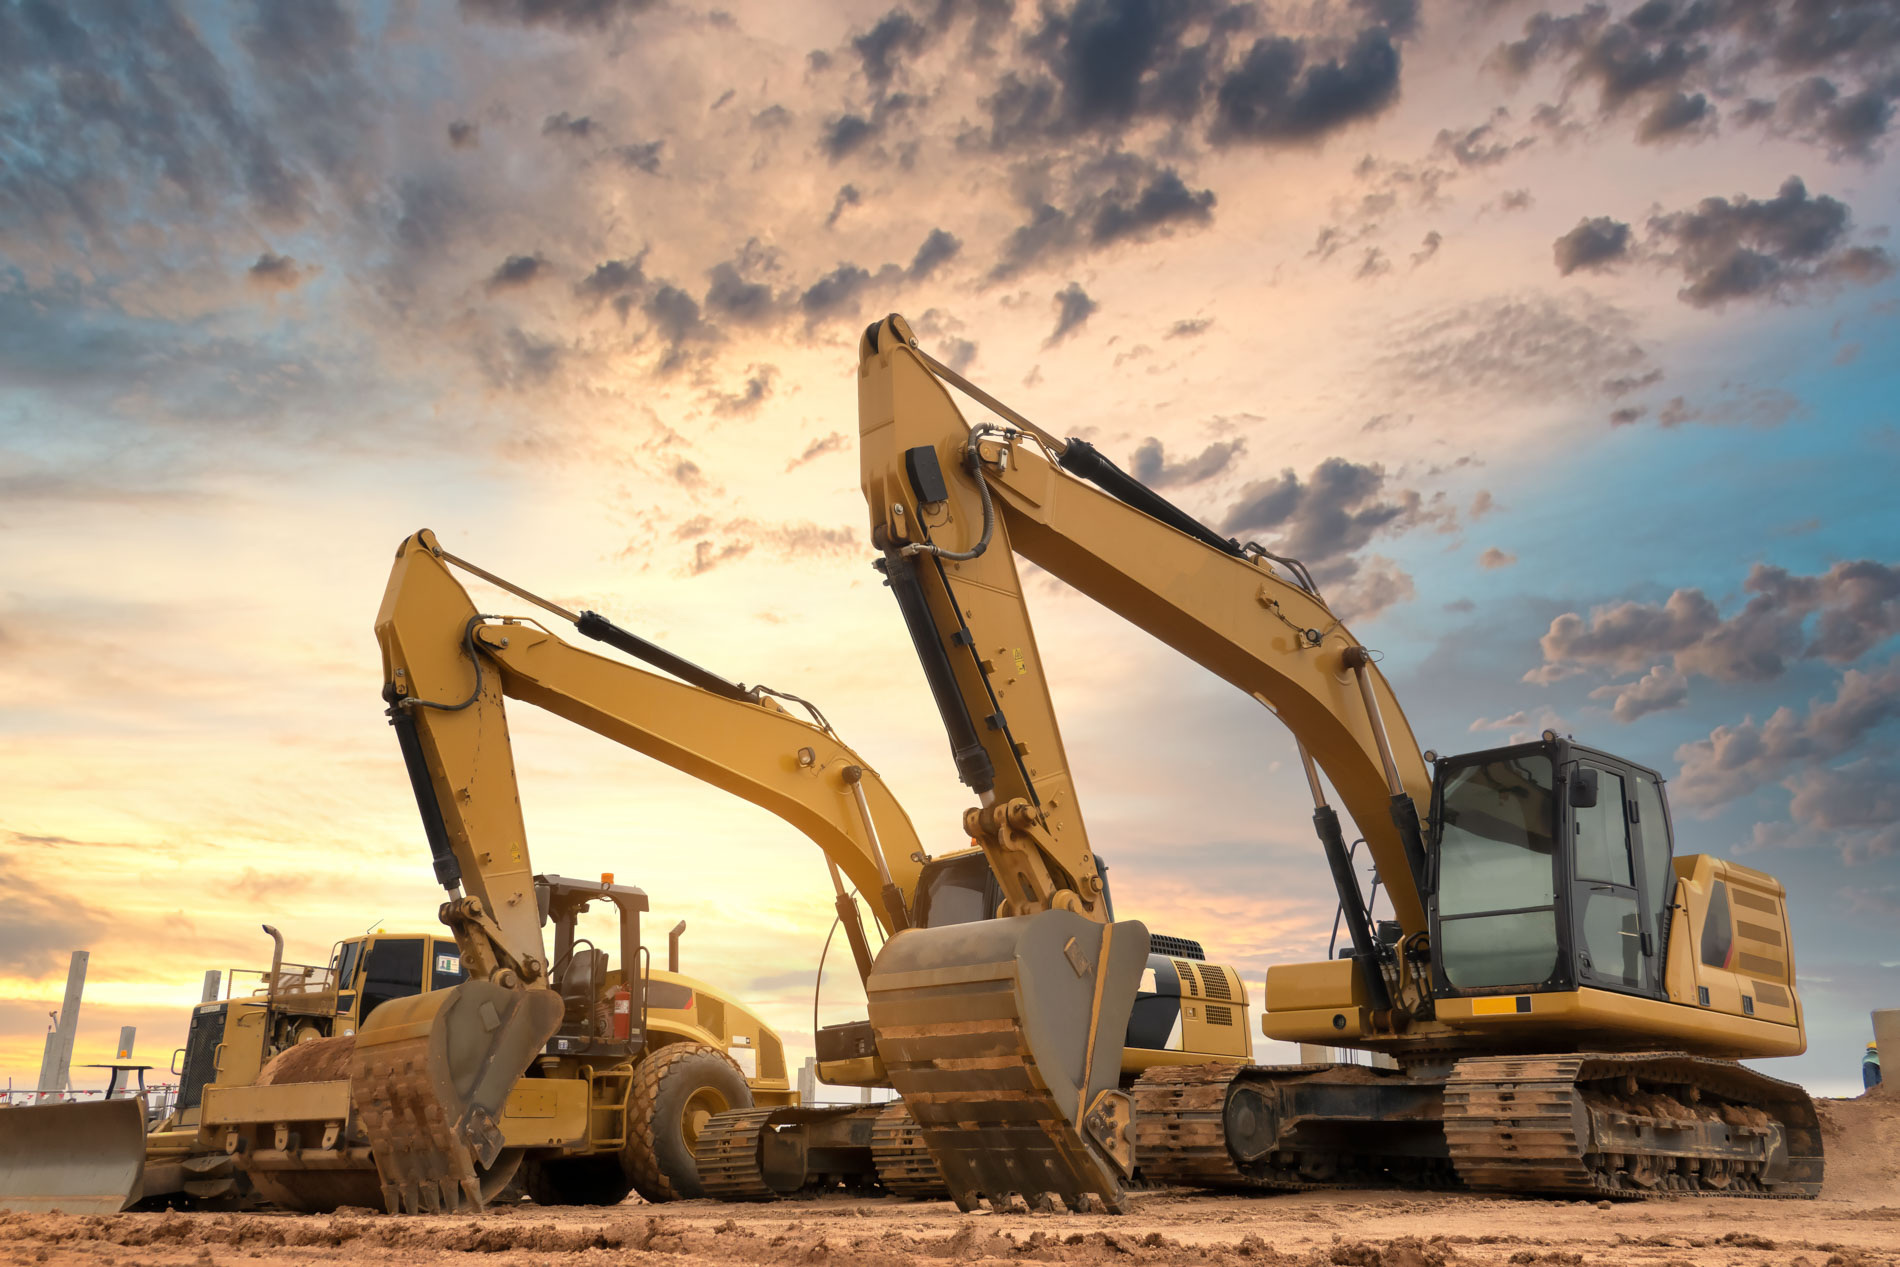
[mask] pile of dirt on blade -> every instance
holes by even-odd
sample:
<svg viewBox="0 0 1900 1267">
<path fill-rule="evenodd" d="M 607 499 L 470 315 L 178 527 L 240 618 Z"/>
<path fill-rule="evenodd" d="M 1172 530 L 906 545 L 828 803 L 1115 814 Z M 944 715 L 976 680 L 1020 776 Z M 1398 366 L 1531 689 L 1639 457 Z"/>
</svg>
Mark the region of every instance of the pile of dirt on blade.
<svg viewBox="0 0 1900 1267">
<path fill-rule="evenodd" d="M 775 1226 L 744 1226 L 732 1220 L 711 1226 L 657 1216 L 613 1217 L 590 1223 L 512 1222 L 427 1217 L 219 1215 L 170 1214 L 149 1216 L 0 1215 L 0 1264 L 63 1261 L 127 1262 L 126 1248 L 140 1264 L 203 1264 L 228 1258 L 267 1262 L 446 1263 L 466 1254 L 484 1255 L 483 1262 L 550 1262 L 560 1255 L 606 1250 L 618 1258 L 634 1252 L 700 1262 L 757 1265 L 834 1263 L 854 1267 L 904 1267 L 909 1264 L 1125 1263 L 1172 1267 L 1452 1267 L 1465 1262 L 1441 1239 L 1400 1238 L 1383 1244 L 1352 1239 L 1284 1254 L 1255 1234 L 1224 1244 L 1185 1244 L 1156 1232 L 1126 1234 L 1113 1231 L 1019 1233 L 964 1224 L 947 1236 L 886 1230 L 859 1234 L 808 1227 L 795 1220 Z"/>
<path fill-rule="evenodd" d="M 355 1039 L 352 1035 L 312 1040 L 294 1045 L 280 1053 L 263 1066 L 256 1080 L 257 1085 L 276 1085 L 341 1080 L 349 1078 Z"/>
<path fill-rule="evenodd" d="M 1825 1153 L 1824 1199 L 1840 1199 L 1869 1204 L 1900 1205 L 1900 1087 L 1883 1084 L 1854 1099 L 1816 1099 L 1822 1129 Z"/>
</svg>

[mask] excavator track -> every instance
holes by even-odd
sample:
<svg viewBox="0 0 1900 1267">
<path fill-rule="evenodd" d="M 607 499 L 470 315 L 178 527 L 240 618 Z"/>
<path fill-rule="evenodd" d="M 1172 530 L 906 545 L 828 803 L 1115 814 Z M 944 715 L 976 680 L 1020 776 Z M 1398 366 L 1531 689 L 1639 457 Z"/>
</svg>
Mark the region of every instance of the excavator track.
<svg viewBox="0 0 1900 1267">
<path fill-rule="evenodd" d="M 1150 1068 L 1134 1085 L 1142 1178 L 1145 1184 L 1256 1191 L 1293 1191 L 1390 1186 L 1441 1188 L 1453 1183 L 1439 1148 L 1420 1144 L 1436 1115 L 1436 1087 L 1430 1083 L 1347 1065 L 1211 1065 Z M 1360 1116 L 1334 1119 L 1362 1131 L 1358 1139 L 1333 1131 L 1303 1138 L 1296 1128 L 1307 1119 L 1326 1120 L 1326 1109 L 1369 1089 L 1389 1093 Z M 1374 1139 L 1390 1148 L 1369 1146 Z"/>
<path fill-rule="evenodd" d="M 1824 1166 L 1818 1118 L 1805 1090 L 1726 1061 L 1680 1054 L 1583 1054 L 1549 1057 L 1485 1057 L 1460 1060 L 1444 1089 L 1444 1130 L 1458 1176 L 1468 1187 L 1483 1191 L 1636 1198 L 1670 1195 L 1811 1198 L 1818 1195 Z"/>
<path fill-rule="evenodd" d="M 949 1194 L 943 1176 L 909 1110 L 901 1101 L 894 1101 L 879 1112 L 872 1128 L 872 1154 L 880 1186 L 892 1194 L 929 1199 L 944 1199 Z"/>
<path fill-rule="evenodd" d="M 728 1111 L 714 1116 L 701 1131 L 694 1153 L 700 1181 L 707 1196 L 720 1201 L 741 1202 L 778 1200 L 782 1195 L 766 1183 L 761 1164 L 761 1138 L 770 1125 L 776 1107 Z"/>
</svg>

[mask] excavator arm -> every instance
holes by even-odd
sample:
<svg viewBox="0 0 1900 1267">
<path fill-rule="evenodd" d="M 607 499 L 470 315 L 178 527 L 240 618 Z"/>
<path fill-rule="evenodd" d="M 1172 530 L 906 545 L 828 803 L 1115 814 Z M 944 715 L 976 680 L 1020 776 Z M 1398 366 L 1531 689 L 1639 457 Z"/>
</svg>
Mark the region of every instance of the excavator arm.
<svg viewBox="0 0 1900 1267">
<path fill-rule="evenodd" d="M 495 1123 L 508 1092 L 561 1024 L 562 1002 L 547 980 L 549 967 L 503 700 L 527 701 L 769 810 L 811 838 L 825 856 L 860 973 L 869 973 L 871 955 L 845 883 L 865 893 L 886 936 L 905 928 L 924 853 L 910 821 L 881 779 L 824 724 L 795 717 L 765 691 L 728 682 L 591 613 L 572 614 L 448 554 L 426 530 L 400 546 L 375 627 L 384 660 L 385 695 L 422 817 L 437 878 L 449 895 L 440 913 L 455 935 L 469 979 L 464 985 L 386 1004 L 358 1032 L 352 1084 L 392 1209 L 481 1208 L 484 1170 L 494 1164 L 503 1142 Z M 667 669 L 677 680 L 572 646 L 529 618 L 480 614 L 450 568 L 452 562 L 570 620 L 582 633 Z M 633 981 L 639 947 L 621 946 L 619 959 Z"/>
</svg>

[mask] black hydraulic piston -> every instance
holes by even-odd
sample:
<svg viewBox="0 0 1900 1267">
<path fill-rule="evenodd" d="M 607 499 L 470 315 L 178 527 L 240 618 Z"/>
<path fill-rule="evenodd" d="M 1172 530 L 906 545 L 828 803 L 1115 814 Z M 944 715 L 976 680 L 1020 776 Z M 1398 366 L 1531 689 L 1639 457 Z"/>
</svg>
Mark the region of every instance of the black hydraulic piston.
<svg viewBox="0 0 1900 1267">
<path fill-rule="evenodd" d="M 584 611 L 574 625 L 584 635 L 607 644 L 690 684 L 730 699 L 748 701 L 754 698 L 745 688 L 695 664 L 621 627 L 592 611 Z"/>
<path fill-rule="evenodd" d="M 995 769 L 979 738 L 973 719 L 956 684 L 953 667 L 931 614 L 913 562 L 895 549 L 886 549 L 882 568 L 897 602 L 948 736 L 956 769 L 961 780 L 980 796 L 995 789 Z"/>
<path fill-rule="evenodd" d="M 1390 810 L 1391 818 L 1400 836 L 1407 863 L 1416 892 L 1423 894 L 1428 891 L 1428 865 L 1421 822 L 1415 802 L 1409 794 L 1401 793 L 1391 797 Z"/>
<path fill-rule="evenodd" d="M 395 694 L 393 688 L 386 688 L 384 698 L 389 704 L 387 715 L 396 733 L 402 757 L 408 773 L 432 857 L 435 876 L 443 887 L 452 892 L 461 886 L 462 878 L 459 863 L 453 853 L 445 823 L 423 752 L 415 720 L 411 712 L 401 706 L 402 697 Z"/>
<path fill-rule="evenodd" d="M 1373 935 L 1366 906 L 1353 871 L 1337 813 L 1330 805 L 1320 805 L 1314 812 L 1313 820 L 1331 869 L 1354 949 L 1353 956 L 1363 975 L 1371 1008 L 1375 1013 L 1389 1011 L 1392 1005 L 1386 980 L 1380 965 L 1379 950 Z"/>
<path fill-rule="evenodd" d="M 1242 551 L 1234 541 L 1219 536 L 1197 519 L 1121 469 L 1092 445 L 1080 439 L 1069 438 L 1057 462 L 1062 468 L 1097 485 L 1120 501 L 1224 553 L 1240 558 Z"/>
<path fill-rule="evenodd" d="M 835 902 L 838 919 L 844 929 L 861 982 L 866 981 L 871 973 L 874 957 L 871 951 L 857 904 L 848 894 L 840 893 Z"/>
</svg>

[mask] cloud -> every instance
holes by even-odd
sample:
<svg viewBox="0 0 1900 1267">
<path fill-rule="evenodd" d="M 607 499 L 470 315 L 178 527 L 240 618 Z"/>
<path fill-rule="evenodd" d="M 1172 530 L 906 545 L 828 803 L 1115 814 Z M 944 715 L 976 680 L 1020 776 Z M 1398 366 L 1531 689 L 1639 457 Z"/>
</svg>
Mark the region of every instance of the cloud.
<svg viewBox="0 0 1900 1267">
<path fill-rule="evenodd" d="M 1630 683 L 1605 685 L 1591 690 L 1590 699 L 1613 699 L 1612 714 L 1619 722 L 1628 723 L 1648 714 L 1680 707 L 1688 701 L 1688 678 L 1659 664 L 1653 667 L 1642 678 Z"/>
<path fill-rule="evenodd" d="M 846 447 L 847 439 L 842 432 L 833 431 L 824 436 L 813 439 L 799 454 L 788 462 L 785 468 L 787 473 L 799 467 L 809 463 L 826 454 L 839 451 Z"/>
<path fill-rule="evenodd" d="M 542 135 L 571 140 L 585 140 L 600 132 L 600 126 L 589 116 L 574 117 L 564 111 L 546 118 L 541 129 Z"/>
<path fill-rule="evenodd" d="M 953 258 L 960 252 L 963 243 L 957 236 L 941 228 L 933 228 L 916 252 L 906 273 L 910 280 L 923 280 L 929 278 L 939 267 Z"/>
<path fill-rule="evenodd" d="M 514 255 L 507 258 L 490 276 L 485 283 L 485 288 L 491 293 L 524 287 L 544 276 L 548 268 L 548 262 L 538 255 Z"/>
<path fill-rule="evenodd" d="M 778 367 L 768 364 L 749 366 L 747 382 L 739 392 L 730 394 L 714 393 L 713 408 L 715 413 L 728 416 L 752 413 L 771 395 L 773 384 L 779 373 Z"/>
<path fill-rule="evenodd" d="M 1082 288 L 1078 283 L 1071 281 L 1068 286 L 1054 297 L 1053 304 L 1057 311 L 1057 322 L 1052 332 L 1044 342 L 1044 348 L 1051 347 L 1069 337 L 1086 325 L 1089 318 L 1099 306 Z"/>
<path fill-rule="evenodd" d="M 825 221 L 826 228 L 833 228 L 846 209 L 861 205 L 862 195 L 855 185 L 845 184 L 839 188 L 834 198 L 833 205 Z"/>
<path fill-rule="evenodd" d="M 1514 402 L 1597 395 L 1605 380 L 1649 369 L 1647 352 L 1634 339 L 1635 324 L 1629 314 L 1588 294 L 1529 294 L 1496 296 L 1393 321 L 1378 362 L 1402 391 L 1458 399 L 1477 397 Z"/>
<path fill-rule="evenodd" d="M 1581 219 L 1576 227 L 1555 241 L 1553 250 L 1559 273 L 1566 277 L 1579 270 L 1600 271 L 1627 258 L 1632 238 L 1631 225 L 1607 217 Z"/>
<path fill-rule="evenodd" d="M 305 279 L 305 271 L 294 259 L 265 250 L 247 270 L 247 278 L 253 285 L 266 290 L 292 290 Z"/>
<path fill-rule="evenodd" d="M 1211 223 L 1216 198 L 1212 190 L 1190 188 L 1174 167 L 1119 150 L 1079 163 L 1054 186 L 1045 175 L 1025 181 L 1018 194 L 1026 219 L 1005 239 L 998 262 L 991 271 L 992 280 L 1003 280 L 1031 267 L 1051 265 L 1076 256 L 1130 242 L 1142 242 L 1172 235 L 1178 229 L 1197 229 Z"/>
<path fill-rule="evenodd" d="M 627 258 L 605 260 L 575 287 L 577 295 L 597 303 L 610 302 L 624 321 L 648 288 L 648 280 L 643 270 L 644 250 L 640 255 Z"/>
<path fill-rule="evenodd" d="M 7 918 L 0 921 L 0 971 L 38 979 L 57 971 L 71 949 L 83 949 L 113 929 L 112 919 L 83 900 L 47 887 L 40 877 L 44 871 L 45 849 L 34 850 L 39 863 L 25 862 L 19 855 L 0 853 L 0 890 L 7 892 Z"/>
<path fill-rule="evenodd" d="M 832 271 L 815 282 L 799 296 L 798 305 L 810 318 L 817 319 L 857 308 L 860 294 L 872 282 L 872 274 L 860 266 L 842 262 Z"/>
<path fill-rule="evenodd" d="M 1303 41 L 1279 37 L 1258 39 L 1238 68 L 1221 82 L 1216 94 L 1217 112 L 1211 135 L 1217 141 L 1310 142 L 1351 123 L 1378 115 L 1398 97 L 1400 53 L 1390 33 L 1381 27 L 1363 31 L 1342 55 L 1324 60 L 1312 56 Z"/>
<path fill-rule="evenodd" d="M 1900 49 L 1900 24 L 1886 0 L 1844 0 L 1840 3 L 1765 0 L 1759 3 L 1703 3 L 1686 0 L 1650 0 L 1613 17 L 1607 4 L 1593 3 L 1572 14 L 1537 13 L 1526 21 L 1521 38 L 1498 46 L 1491 61 L 1508 75 L 1519 79 L 1545 63 L 1561 67 L 1567 87 L 1594 86 L 1598 120 L 1636 116 L 1636 140 L 1649 144 L 1712 132 L 1717 100 L 1743 101 L 1736 114 L 1745 123 L 1767 121 L 1781 133 L 1820 144 L 1835 153 L 1864 157 L 1885 133 L 1900 84 L 1893 62 Z M 1780 96 L 1778 102 L 1748 95 L 1763 91 Z"/>
<path fill-rule="evenodd" d="M 1166 458 L 1162 442 L 1154 437 L 1149 437 L 1135 450 L 1130 460 L 1130 471 L 1136 479 L 1154 488 L 1198 483 L 1214 477 L 1230 467 L 1235 459 L 1244 451 L 1245 441 L 1240 439 L 1212 442 L 1197 455 L 1171 462 Z"/>
<path fill-rule="evenodd" d="M 1214 318 L 1190 318 L 1178 320 L 1172 323 L 1165 337 L 1170 339 L 1183 338 L 1195 338 L 1206 332 L 1214 323 Z"/>
<path fill-rule="evenodd" d="M 1771 680 L 1784 674 L 1791 660 L 1818 659 L 1837 664 L 1850 663 L 1900 631 L 1900 569 L 1869 560 L 1834 563 L 1826 572 L 1806 577 L 1761 563 L 1751 569 L 1742 587 L 1751 597 L 1738 612 L 1726 619 L 1701 589 L 1677 589 L 1661 604 L 1626 601 L 1594 609 L 1588 621 L 1573 611 L 1556 617 L 1540 640 L 1545 663 L 1525 676 L 1528 681 L 1550 682 L 1594 668 L 1636 673 L 1666 656 L 1678 673 L 1729 682 Z"/>
<path fill-rule="evenodd" d="M 720 339 L 717 329 L 702 319 L 699 303 L 677 286 L 662 283 L 645 296 L 641 306 L 653 329 L 668 346 L 657 369 L 664 373 L 677 369 L 688 360 L 693 345 L 711 345 Z"/>
<path fill-rule="evenodd" d="M 1844 244 L 1850 218 L 1846 205 L 1828 196 L 1810 197 L 1802 181 L 1791 176 L 1772 199 L 1758 200 L 1745 196 L 1703 199 L 1694 209 L 1651 217 L 1648 242 L 1657 259 L 1680 270 L 1687 283 L 1678 295 L 1694 307 L 1718 307 L 1731 300 L 1788 295 L 1816 282 L 1834 280 L 1866 284 L 1892 275 L 1893 261 L 1884 248 Z"/>
<path fill-rule="evenodd" d="M 1740 724 L 1717 726 L 1706 738 L 1686 743 L 1675 751 L 1682 770 L 1671 792 L 1676 803 L 1707 813 L 1802 770 L 1811 772 L 1851 751 L 1873 730 L 1900 716 L 1900 662 L 1872 670 L 1849 669 L 1843 674 L 1833 699 L 1811 701 L 1805 715 L 1783 705 L 1762 724 L 1747 716 Z"/>
<path fill-rule="evenodd" d="M 1517 557 L 1496 547 L 1489 547 L 1479 557 L 1479 565 L 1486 570 L 1496 570 L 1506 568 L 1515 564 Z"/>
<path fill-rule="evenodd" d="M 664 139 L 645 142 L 635 142 L 623 144 L 614 148 L 612 154 L 623 167 L 651 175 L 658 173 L 665 147 Z"/>
<path fill-rule="evenodd" d="M 578 33 L 590 30 L 604 30 L 617 21 L 655 8 L 660 0 L 460 0 L 461 11 L 466 16 L 492 22 L 534 26 L 560 27 Z"/>
<path fill-rule="evenodd" d="M 477 147 L 480 142 L 479 126 L 471 122 L 460 120 L 450 121 L 447 127 L 447 135 L 452 147 L 456 149 L 465 149 Z"/>
</svg>

